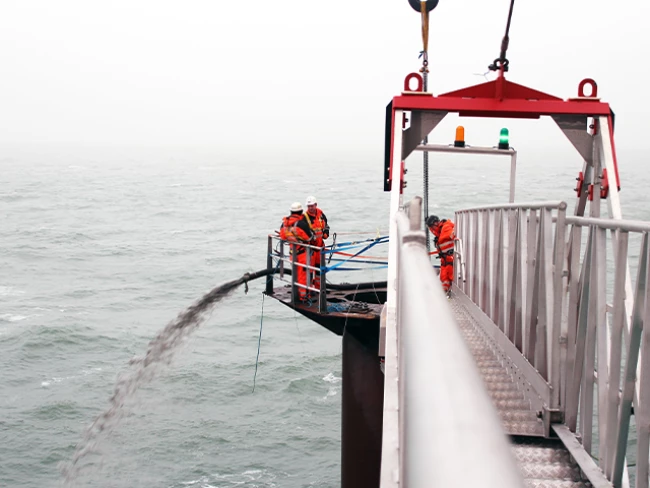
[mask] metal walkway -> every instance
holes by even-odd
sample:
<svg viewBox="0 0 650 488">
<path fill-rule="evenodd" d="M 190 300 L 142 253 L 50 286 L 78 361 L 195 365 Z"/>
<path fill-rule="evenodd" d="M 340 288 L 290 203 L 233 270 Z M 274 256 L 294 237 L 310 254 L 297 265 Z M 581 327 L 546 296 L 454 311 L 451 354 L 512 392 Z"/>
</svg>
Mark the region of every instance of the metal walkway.
<svg viewBox="0 0 650 488">
<path fill-rule="evenodd" d="M 447 300 L 432 269 L 421 224 L 421 199 L 417 198 L 395 214 L 389 250 L 388 296 L 382 319 L 385 348 L 385 381 L 381 488 L 399 488 L 399 480 L 408 480 L 407 487 L 444 486 L 627 488 L 650 488 L 650 328 L 650 240 L 650 223 L 566 215 L 566 202 L 515 203 L 456 211 L 456 239 L 452 298 Z M 634 288 L 628 255 L 637 271 Z"/>
<path fill-rule="evenodd" d="M 525 379 L 521 380 L 523 384 L 515 381 L 516 369 L 508 365 L 503 353 L 487 336 L 469 311 L 458 298 L 451 298 L 450 303 L 454 317 L 470 350 L 488 392 L 501 418 L 504 431 L 512 436 L 512 452 L 518 464 L 527 487 L 536 488 L 582 488 L 593 486 L 582 478 L 580 468 L 571 458 L 570 453 L 559 440 L 544 439 L 544 426 L 539 414 L 532 407 L 527 395 L 531 388 L 527 389 Z"/>
</svg>

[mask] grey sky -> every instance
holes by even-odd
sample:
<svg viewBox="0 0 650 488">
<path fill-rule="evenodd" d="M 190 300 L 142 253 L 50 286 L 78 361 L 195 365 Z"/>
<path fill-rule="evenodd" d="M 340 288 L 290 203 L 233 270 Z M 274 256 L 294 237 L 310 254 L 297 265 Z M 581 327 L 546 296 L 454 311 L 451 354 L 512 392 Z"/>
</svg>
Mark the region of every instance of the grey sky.
<svg viewBox="0 0 650 488">
<path fill-rule="evenodd" d="M 94 144 L 194 145 L 237 148 L 255 141 L 279 147 L 327 142 L 329 147 L 381 150 L 384 108 L 390 97 L 400 92 L 404 76 L 419 67 L 417 56 L 421 48 L 420 19 L 405 0 L 356 1 L 348 0 L 307 1 L 139 0 L 100 2 L 92 0 L 3 0 L 0 4 L 0 143 L 75 142 Z M 650 49 L 646 25 L 650 14 L 650 2 L 629 2 L 625 5 L 599 0 L 516 0 L 511 37 L 509 79 L 561 97 L 575 96 L 579 80 L 592 76 L 599 84 L 599 94 L 613 105 L 617 115 L 617 145 L 628 149 L 641 147 L 647 126 L 647 72 Z M 498 55 L 509 0 L 441 0 L 431 19 L 430 55 L 432 64 L 431 87 L 435 94 L 484 81 L 478 74 Z M 474 125 L 466 121 L 470 140 Z"/>
</svg>

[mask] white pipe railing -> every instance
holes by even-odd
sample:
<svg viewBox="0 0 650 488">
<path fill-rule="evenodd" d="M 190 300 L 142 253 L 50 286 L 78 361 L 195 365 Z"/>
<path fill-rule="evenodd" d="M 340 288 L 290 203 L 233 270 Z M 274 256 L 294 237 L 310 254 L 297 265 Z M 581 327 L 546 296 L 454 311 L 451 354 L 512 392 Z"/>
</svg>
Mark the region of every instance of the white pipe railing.
<svg viewBox="0 0 650 488">
<path fill-rule="evenodd" d="M 456 213 L 457 251 L 461 253 L 464 266 L 462 280 L 456 270 L 455 284 L 488 315 L 526 360 L 546 382 L 552 394 L 546 400 L 542 392 L 537 392 L 544 403 L 544 410 L 555 413 L 544 422 L 564 423 L 589 455 L 596 459 L 605 476 L 618 488 L 627 484 L 626 457 L 636 457 L 636 487 L 649 487 L 650 416 L 650 223 L 615 219 L 566 216 L 564 202 L 543 203 L 494 206 L 464 210 Z M 631 240 L 640 241 L 640 250 L 633 264 L 637 271 L 636 283 L 631 296 L 626 290 L 629 273 L 629 244 Z M 629 444 L 632 414 L 635 418 L 636 448 Z"/>
<path fill-rule="evenodd" d="M 267 268 L 270 277 L 267 281 L 265 293 L 271 296 L 274 292 L 274 279 L 291 285 L 292 295 L 292 303 L 296 303 L 300 288 L 306 293 L 312 292 L 317 299 L 319 313 L 327 313 L 326 272 L 321 264 L 325 262 L 324 248 L 302 243 L 294 243 L 282 240 L 278 235 L 269 234 L 267 250 Z M 320 253 L 321 267 L 315 267 L 311 265 L 313 253 Z M 295 257 L 297 252 L 305 252 L 305 263 L 299 262 Z M 305 283 L 301 283 L 298 279 L 299 268 L 305 270 Z M 319 288 L 312 286 L 315 276 L 320 273 L 320 284 Z M 291 271 L 289 279 L 285 278 L 285 271 L 288 267 Z"/>
<path fill-rule="evenodd" d="M 570 430 L 579 433 L 586 451 L 598 458 L 600 467 L 616 488 L 624 485 L 625 481 L 626 456 L 631 455 L 629 441 L 633 403 L 636 428 L 636 487 L 648 487 L 648 475 L 650 447 L 650 295 L 650 247 L 649 242 L 650 224 L 645 222 L 579 217 L 566 217 L 567 224 L 571 225 L 569 263 L 569 310 L 574 309 L 568 316 L 568 355 L 567 372 L 566 423 Z M 627 317 L 625 288 L 626 276 L 629 272 L 628 255 L 630 236 L 640 240 L 640 251 L 636 262 L 637 276 L 633 299 L 631 316 Z M 581 251 L 583 228 L 588 228 L 587 240 L 583 255 Z M 612 304 L 607 304 L 607 290 L 613 288 Z M 593 445 L 594 432 L 598 437 L 598 450 Z M 608 230 L 612 246 L 607 246 Z M 627 323 L 630 327 L 628 334 L 624 334 Z M 597 409 L 594 403 L 594 392 L 596 395 Z"/>
<path fill-rule="evenodd" d="M 409 207 L 410 218 L 402 212 L 397 214 L 397 254 L 396 307 L 399 401 L 399 482 L 401 487 L 415 488 L 436 486 L 455 487 L 476 486 L 502 488 L 523 486 L 523 481 L 510 449 L 499 418 L 486 391 L 471 354 L 451 313 L 448 301 L 433 270 L 426 250 L 425 235 L 421 227 L 421 199 L 416 198 Z M 382 478 L 382 487 L 395 485 Z"/>
<path fill-rule="evenodd" d="M 562 266 L 556 267 L 555 263 L 562 263 L 564 256 L 564 235 L 566 204 L 560 201 L 484 206 L 456 212 L 456 234 L 463 245 L 464 280 L 456 273 L 455 284 L 486 313 L 551 387 L 552 395 L 546 407 L 550 411 L 560 408 L 563 364 L 565 360 L 560 348 L 549 345 L 558 343 L 561 336 L 562 310 Z"/>
</svg>

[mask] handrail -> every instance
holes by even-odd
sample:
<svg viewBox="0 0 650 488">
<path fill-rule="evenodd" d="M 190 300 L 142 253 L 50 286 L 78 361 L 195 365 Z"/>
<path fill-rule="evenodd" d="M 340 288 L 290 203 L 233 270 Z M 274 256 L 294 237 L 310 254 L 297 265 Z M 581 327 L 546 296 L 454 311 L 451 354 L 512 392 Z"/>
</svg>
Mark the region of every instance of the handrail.
<svg viewBox="0 0 650 488">
<path fill-rule="evenodd" d="M 562 335 L 562 289 L 564 253 L 566 246 L 564 238 L 566 203 L 562 201 L 492 205 L 456 211 L 456 235 L 464 244 L 465 279 L 461 282 L 455 275 L 455 283 L 472 301 L 488 315 L 506 337 L 521 353 L 522 359 L 511 358 L 524 366 L 528 363 L 534 367 L 527 379 L 532 384 L 540 384 L 540 378 L 550 386 L 535 389 L 539 399 L 531 399 L 544 414 L 545 433 L 549 433 L 551 415 L 559 408 L 564 386 L 565 356 L 558 344 Z"/>
<path fill-rule="evenodd" d="M 306 290 L 306 292 L 314 292 L 318 299 L 318 309 L 319 313 L 325 313 L 327 309 L 326 278 L 327 271 L 323 265 L 325 261 L 324 252 L 324 248 L 302 243 L 293 243 L 283 240 L 278 235 L 268 234 L 267 262 L 267 268 L 270 278 L 267 282 L 265 293 L 269 295 L 274 293 L 274 279 L 290 284 L 292 289 L 292 301 L 295 302 L 298 294 L 298 288 Z M 289 247 L 293 251 L 297 247 L 301 247 L 305 249 L 306 256 L 305 263 L 300 263 L 296 260 L 291 258 L 290 254 L 285 254 L 285 247 Z M 321 259 L 321 268 L 311 266 L 311 257 L 314 252 L 320 253 Z M 297 280 L 298 268 L 304 269 L 306 274 L 306 284 L 299 283 Z M 312 279 L 316 272 L 320 272 L 320 288 L 311 287 Z M 291 270 L 291 280 L 284 280 L 284 264 L 288 264 Z M 273 242 L 278 241 L 280 247 L 279 251 L 274 251 Z M 278 277 L 274 276 L 276 266 L 279 270 Z"/>
<path fill-rule="evenodd" d="M 615 230 L 620 230 L 628 232 L 650 232 L 650 223 L 641 221 L 614 219 L 609 219 L 586 217 L 582 217 L 566 216 L 566 223 L 581 226 L 595 226 L 602 229 Z"/>
<path fill-rule="evenodd" d="M 290 284 L 292 289 L 292 300 L 303 290 L 307 293 L 311 292 L 318 301 L 318 313 L 327 313 L 326 277 L 329 272 L 336 271 L 348 271 L 368 269 L 374 269 L 369 267 L 353 268 L 341 267 L 348 262 L 357 265 L 372 265 L 380 267 L 386 267 L 385 262 L 358 258 L 369 257 L 361 255 L 364 251 L 378 244 L 383 244 L 387 242 L 388 236 L 379 236 L 375 238 L 356 241 L 321 247 L 312 244 L 284 241 L 277 233 L 268 235 L 267 258 L 267 269 L 271 278 L 267 281 L 265 293 L 270 296 L 274 291 L 274 280 Z M 305 263 L 292 259 L 292 255 L 287 250 L 296 248 L 305 249 Z M 358 247 L 362 249 L 356 253 L 348 255 L 346 259 L 332 259 L 332 255 L 339 253 L 341 249 L 346 250 Z M 312 266 L 311 259 L 315 252 L 320 254 L 320 267 Z M 298 281 L 298 272 L 305 271 L 307 285 Z M 320 286 L 312 284 L 317 273 L 320 273 Z M 285 279 L 285 273 L 291 275 L 290 279 Z M 337 262 L 330 265 L 330 260 Z M 340 253 L 346 255 L 349 253 Z"/>
<path fill-rule="evenodd" d="M 567 217 L 567 224 L 572 225 L 569 238 L 568 275 L 569 285 L 568 348 L 566 406 L 566 423 L 570 431 L 579 433 L 585 450 L 592 455 L 596 452 L 594 432 L 598 435 L 597 449 L 599 465 L 616 488 L 626 483 L 626 457 L 633 454 L 628 442 L 631 415 L 636 419 L 636 466 L 637 486 L 648 486 L 650 438 L 650 224 L 644 222 L 586 217 Z M 641 240 L 639 256 L 634 256 L 637 270 L 636 283 L 630 294 L 626 291 L 625 282 L 630 273 L 628 264 L 629 244 L 633 232 Z M 607 304 L 607 288 L 613 284 L 612 305 Z M 587 241 L 583 243 L 584 228 L 588 228 Z M 610 229 L 611 246 L 606 245 Z"/>
<path fill-rule="evenodd" d="M 399 400 L 399 429 L 402 434 L 401 445 L 400 486 L 411 488 L 438 486 L 451 487 L 477 486 L 506 488 L 523 486 L 523 482 L 511 452 L 499 418 L 486 391 L 473 359 L 453 318 L 446 298 L 432 268 L 426 249 L 424 232 L 420 229 L 421 215 L 421 198 L 416 198 L 410 205 L 408 218 L 404 213 L 397 213 L 397 296 L 396 311 L 399 366 L 398 371 L 401 388 Z"/>
<path fill-rule="evenodd" d="M 511 361 L 532 365 L 535 369 L 520 368 L 523 375 L 536 392 L 547 437 L 552 423 L 554 432 L 562 431 L 564 443 L 570 439 L 574 449 L 582 449 L 581 459 L 595 459 L 606 478 L 617 488 L 627 484 L 626 457 L 634 455 L 628 441 L 631 415 L 636 419 L 636 466 L 637 486 L 648 486 L 650 445 L 650 223 L 616 218 L 567 216 L 564 201 L 485 206 L 456 212 L 457 251 L 462 252 L 465 263 L 465 281 L 460 280 L 456 269 L 455 283 L 494 323 L 515 347 Z M 637 271 L 634 289 L 626 284 L 630 277 L 629 255 Z M 631 253 L 629 248 L 632 237 L 640 239 L 640 251 Z M 551 393 L 544 396 L 543 387 Z"/>
<path fill-rule="evenodd" d="M 455 213 L 465 213 L 488 210 L 498 210 L 517 209 L 536 210 L 550 208 L 559 208 L 563 206 L 566 208 L 566 203 L 562 201 L 550 201 L 546 202 L 538 202 L 502 204 L 498 204 L 475 207 L 459 210 Z"/>
</svg>

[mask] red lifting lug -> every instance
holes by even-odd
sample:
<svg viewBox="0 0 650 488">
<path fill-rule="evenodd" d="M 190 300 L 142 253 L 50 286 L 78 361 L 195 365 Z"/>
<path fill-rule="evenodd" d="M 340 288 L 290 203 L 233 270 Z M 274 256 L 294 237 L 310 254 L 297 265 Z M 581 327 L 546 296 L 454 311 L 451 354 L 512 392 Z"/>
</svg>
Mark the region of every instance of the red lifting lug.
<svg viewBox="0 0 650 488">
<path fill-rule="evenodd" d="M 404 83 L 404 92 L 423 92 L 423 77 L 418 73 L 411 73 L 406 76 Z M 415 89 L 411 89 L 411 80 L 416 80 L 416 85 Z"/>
<path fill-rule="evenodd" d="M 607 169 L 603 169 L 603 173 L 601 178 L 601 182 L 600 197 L 603 199 L 607 198 L 609 191 L 609 184 L 608 180 Z"/>
<path fill-rule="evenodd" d="M 574 189 L 576 192 L 578 197 L 582 196 L 581 195 L 582 189 L 584 182 L 584 175 L 582 171 L 580 171 L 579 174 L 578 178 L 576 178 L 577 182 L 578 182 L 576 188 Z"/>
<path fill-rule="evenodd" d="M 593 201 L 593 193 L 594 185 L 592 184 L 591 183 L 588 187 L 588 199 L 589 201 Z"/>
</svg>

